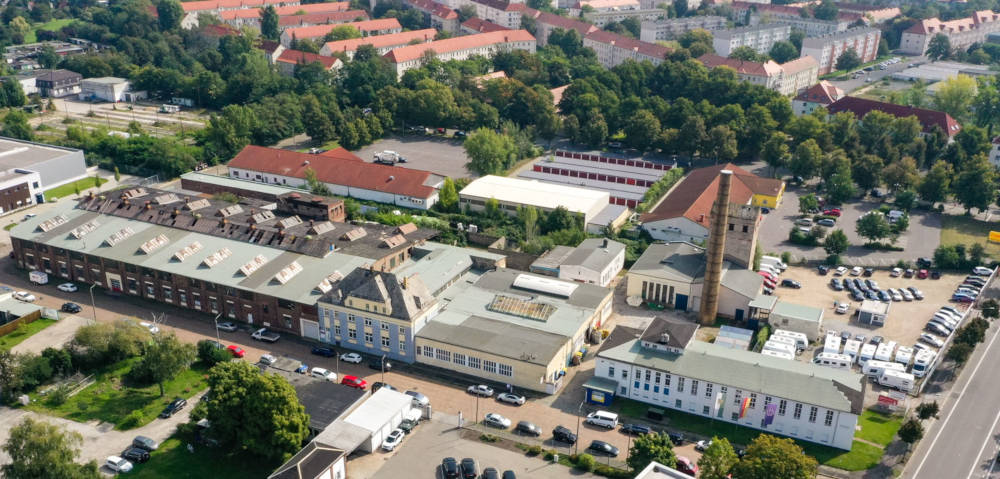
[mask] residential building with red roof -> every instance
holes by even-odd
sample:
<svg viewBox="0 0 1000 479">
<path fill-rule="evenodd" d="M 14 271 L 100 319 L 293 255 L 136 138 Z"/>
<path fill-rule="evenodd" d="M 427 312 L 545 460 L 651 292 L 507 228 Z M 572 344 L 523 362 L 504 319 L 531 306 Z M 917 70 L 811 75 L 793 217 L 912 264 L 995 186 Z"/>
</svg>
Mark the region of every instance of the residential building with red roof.
<svg viewBox="0 0 1000 479">
<path fill-rule="evenodd" d="M 473 17 L 460 24 L 460 30 L 462 34 L 468 35 L 482 33 L 486 33 L 502 31 L 510 31 L 510 29 L 487 20 L 476 17 Z"/>
<path fill-rule="evenodd" d="M 201 0 L 203 1 L 181 2 L 181 6 L 185 14 L 180 23 L 181 28 L 189 29 L 197 27 L 199 24 L 198 18 L 200 14 L 205 13 L 216 15 L 224 11 L 237 10 L 258 9 L 267 5 L 282 6 L 296 6 L 300 4 L 300 0 Z"/>
<path fill-rule="evenodd" d="M 989 34 L 1000 32 L 1000 14 L 989 10 L 975 11 L 972 16 L 948 21 L 942 21 L 937 18 L 925 19 L 913 25 L 902 33 L 900 45 L 900 50 L 905 53 L 917 55 L 923 55 L 927 50 L 931 39 L 938 34 L 943 34 L 948 37 L 952 50 L 964 50 L 975 43 L 985 43 Z"/>
<path fill-rule="evenodd" d="M 645 42 L 618 34 L 601 30 L 597 30 L 586 35 L 583 40 L 583 46 L 595 50 L 599 63 L 608 68 L 612 68 L 630 59 L 640 62 L 649 61 L 656 65 L 660 64 L 672 50 L 666 46 Z"/>
<path fill-rule="evenodd" d="M 793 112 L 799 116 L 811 113 L 817 108 L 821 107 L 825 108 L 846 95 L 843 90 L 824 80 L 817 83 L 796 96 L 792 102 Z"/>
<path fill-rule="evenodd" d="M 652 211 L 641 215 L 640 220 L 644 229 L 656 240 L 673 241 L 702 242 L 708 239 L 711 212 L 718 190 L 720 171 L 729 170 L 733 172 L 730 196 L 730 203 L 740 205 L 774 208 L 779 205 L 785 188 L 783 180 L 759 177 L 731 163 L 694 169 L 668 193 Z"/>
<path fill-rule="evenodd" d="M 370 20 L 368 14 L 365 10 L 348 10 L 344 11 L 317 13 L 313 13 L 298 15 L 291 15 L 279 17 L 279 31 L 291 28 L 304 27 L 322 25 L 344 24 L 345 23 Z"/>
<path fill-rule="evenodd" d="M 315 62 L 322 64 L 325 70 L 329 71 L 341 68 L 343 65 L 340 59 L 292 49 L 283 49 L 274 62 L 280 72 L 285 75 L 290 77 L 294 76 L 295 68 L 297 65 Z"/>
<path fill-rule="evenodd" d="M 539 46 L 546 46 L 549 35 L 556 29 L 562 29 L 566 31 L 575 30 L 580 34 L 581 38 L 592 32 L 599 30 L 599 28 L 592 24 L 551 13 L 528 8 L 524 13 L 535 20 L 536 26 L 535 36 Z"/>
<path fill-rule="evenodd" d="M 661 20 L 665 15 L 664 10 L 659 8 L 643 9 L 629 9 L 597 11 L 588 11 L 582 13 L 582 18 L 600 28 L 604 28 L 609 24 L 616 22 L 621 22 L 627 19 L 635 19 L 640 22 Z"/>
<path fill-rule="evenodd" d="M 350 6 L 349 2 L 330 2 L 328 3 L 316 3 L 312 4 L 280 6 L 275 8 L 278 17 L 293 16 L 317 13 L 329 13 L 349 10 Z M 226 23 L 234 27 L 239 28 L 246 26 L 259 30 L 260 26 L 260 8 L 249 8 L 251 9 L 233 10 L 227 10 L 218 12 L 218 16 L 222 22 Z"/>
<path fill-rule="evenodd" d="M 776 23 L 788 25 L 795 29 L 801 30 L 809 37 L 844 31 L 848 29 L 852 23 L 863 17 L 859 14 L 855 13 L 842 12 L 836 20 L 823 20 L 803 15 L 803 10 L 800 6 L 767 4 L 739 1 L 735 1 L 728 5 L 732 12 L 731 19 L 741 23 L 746 22 L 751 25 L 763 23 Z"/>
<path fill-rule="evenodd" d="M 834 4 L 841 12 L 854 13 L 860 14 L 869 19 L 875 23 L 883 23 L 903 15 L 899 7 L 892 7 L 868 5 L 858 3 L 844 2 L 835 2 Z M 820 0 L 816 0 L 815 4 L 819 4 Z"/>
<path fill-rule="evenodd" d="M 536 49 L 536 40 L 527 30 L 506 30 L 496 32 L 484 33 L 457 37 L 420 44 L 401 47 L 391 51 L 384 56 L 395 67 L 398 77 L 402 77 L 403 73 L 407 70 L 421 66 L 425 52 L 433 52 L 436 58 L 442 61 L 455 60 L 463 60 L 475 55 L 490 57 L 501 51 L 507 52 L 515 50 L 522 50 L 534 53 Z"/>
<path fill-rule="evenodd" d="M 791 33 L 791 27 L 783 24 L 759 24 L 757 25 L 720 30 L 712 33 L 713 37 L 713 48 L 718 55 L 728 57 L 736 49 L 740 47 L 750 47 L 760 54 L 767 54 L 775 43 L 788 40 Z"/>
<path fill-rule="evenodd" d="M 835 70 L 837 61 L 844 52 L 849 49 L 854 49 L 863 64 L 876 60 L 878 53 L 878 48 L 881 37 L 881 32 L 878 28 L 866 27 L 859 27 L 844 31 L 813 37 L 803 38 L 801 52 L 802 56 L 811 56 L 819 62 L 819 74 L 823 75 Z"/>
<path fill-rule="evenodd" d="M 524 3 L 518 1 L 498 0 L 447 0 L 446 2 L 452 9 L 457 10 L 464 6 L 470 6 L 476 9 L 476 17 L 489 21 L 512 30 L 516 30 L 521 28 L 521 17 L 527 7 Z"/>
<path fill-rule="evenodd" d="M 582 10 L 586 7 L 590 7 L 593 11 L 600 12 L 605 12 L 623 10 L 640 10 L 640 2 L 637 0 L 576 0 L 569 9 L 569 16 L 573 17 L 577 17 L 581 16 Z"/>
<path fill-rule="evenodd" d="M 306 184 L 306 171 L 311 169 L 333 194 L 338 195 L 417 209 L 428 209 L 438 201 L 438 190 L 443 182 L 443 177 L 427 171 L 364 162 L 355 155 L 342 148 L 333 149 L 318 155 L 250 145 L 239 152 L 228 164 L 229 177 L 264 183 L 300 187 Z"/>
<path fill-rule="evenodd" d="M 961 131 L 961 125 L 947 113 L 939 111 L 917 108 L 855 97 L 846 96 L 829 105 L 828 110 L 831 115 L 840 112 L 852 112 L 860 121 L 871 111 L 880 111 L 899 118 L 905 118 L 911 116 L 915 116 L 922 126 L 922 134 L 928 134 L 932 132 L 934 127 L 938 127 L 951 139 Z"/>
<path fill-rule="evenodd" d="M 696 59 L 708 68 L 727 67 L 734 70 L 740 80 L 759 85 L 786 95 L 793 95 L 815 83 L 818 78 L 818 64 L 812 57 L 806 56 L 780 65 L 771 60 L 764 62 L 754 62 L 724 57 L 713 54 L 706 54 Z"/>
<path fill-rule="evenodd" d="M 433 0 L 404 0 L 404 4 L 423 13 L 425 17 L 430 23 L 431 27 L 450 33 L 454 33 L 459 31 L 459 18 L 458 13 L 447 5 Z"/>
<path fill-rule="evenodd" d="M 409 45 L 416 42 L 421 43 L 433 41 L 438 32 L 434 28 L 410 31 L 385 35 L 371 36 L 359 38 L 328 42 L 321 48 L 320 55 L 331 56 L 337 53 L 342 53 L 352 60 L 358 48 L 363 45 L 371 45 L 381 56 L 394 49 Z"/>
<path fill-rule="evenodd" d="M 314 40 L 321 40 L 331 31 L 335 28 L 346 25 L 358 29 L 361 33 L 362 37 L 367 36 L 383 35 L 402 32 L 402 27 L 397 19 L 393 18 L 388 18 L 338 24 L 322 25 L 285 29 L 280 36 L 280 41 L 283 46 L 290 47 L 293 40 L 303 40 L 307 39 Z"/>
</svg>

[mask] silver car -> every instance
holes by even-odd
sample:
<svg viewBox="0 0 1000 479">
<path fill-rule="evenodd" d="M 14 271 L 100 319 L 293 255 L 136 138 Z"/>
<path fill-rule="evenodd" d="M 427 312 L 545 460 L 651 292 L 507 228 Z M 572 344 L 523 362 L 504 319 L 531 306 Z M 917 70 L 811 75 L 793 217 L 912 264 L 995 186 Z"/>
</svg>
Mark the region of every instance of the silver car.
<svg viewBox="0 0 1000 479">
<path fill-rule="evenodd" d="M 505 429 L 509 428 L 512 424 L 511 420 L 499 414 L 495 413 L 487 413 L 484 419 L 484 424 L 494 427 Z"/>
<path fill-rule="evenodd" d="M 503 402 L 516 405 L 523 405 L 526 399 L 524 396 L 520 396 L 512 393 L 505 392 L 501 393 L 497 396 L 497 400 Z"/>
</svg>

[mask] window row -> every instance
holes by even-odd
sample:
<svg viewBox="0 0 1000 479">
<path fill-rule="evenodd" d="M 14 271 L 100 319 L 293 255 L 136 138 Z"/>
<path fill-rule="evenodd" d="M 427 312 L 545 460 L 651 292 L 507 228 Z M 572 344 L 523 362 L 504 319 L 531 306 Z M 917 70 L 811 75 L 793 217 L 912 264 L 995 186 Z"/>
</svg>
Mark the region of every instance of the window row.
<svg viewBox="0 0 1000 479">
<path fill-rule="evenodd" d="M 513 377 L 513 367 L 508 364 L 499 363 L 491 360 L 468 356 L 464 354 L 424 345 L 419 351 L 423 356 L 436 359 L 440 361 L 451 362 L 457 365 L 464 366 L 473 369 L 479 369 L 497 375 L 508 377 Z"/>
</svg>

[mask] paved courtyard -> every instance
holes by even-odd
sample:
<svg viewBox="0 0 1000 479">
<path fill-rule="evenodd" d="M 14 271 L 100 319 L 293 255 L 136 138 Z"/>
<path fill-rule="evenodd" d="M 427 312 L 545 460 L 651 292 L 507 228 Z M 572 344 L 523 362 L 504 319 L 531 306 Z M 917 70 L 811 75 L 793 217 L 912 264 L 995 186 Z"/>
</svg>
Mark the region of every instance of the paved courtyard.
<svg viewBox="0 0 1000 479">
<path fill-rule="evenodd" d="M 460 139 L 453 139 L 435 135 L 408 135 L 406 136 L 395 136 L 382 139 L 357 151 L 352 152 L 366 162 L 371 162 L 375 153 L 387 150 L 395 151 L 407 159 L 407 163 L 397 164 L 396 167 L 425 170 L 445 176 L 456 178 L 473 178 L 478 176 L 464 168 L 468 160 Z"/>
</svg>

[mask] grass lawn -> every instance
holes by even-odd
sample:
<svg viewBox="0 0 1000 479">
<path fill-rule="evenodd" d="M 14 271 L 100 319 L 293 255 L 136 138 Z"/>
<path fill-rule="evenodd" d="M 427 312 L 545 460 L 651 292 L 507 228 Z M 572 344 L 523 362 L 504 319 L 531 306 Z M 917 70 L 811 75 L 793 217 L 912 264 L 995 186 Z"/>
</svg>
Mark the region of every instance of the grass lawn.
<svg viewBox="0 0 1000 479">
<path fill-rule="evenodd" d="M 55 19 L 45 23 L 36 26 L 25 36 L 24 43 L 33 43 L 37 42 L 36 32 L 40 30 L 53 31 L 59 30 L 73 22 L 75 20 L 70 18 L 68 19 Z"/>
<path fill-rule="evenodd" d="M 749 445 L 762 431 L 742 426 L 725 421 L 713 421 L 702 416 L 665 409 L 666 422 L 670 427 L 708 437 L 717 436 L 726 438 L 735 445 L 744 446 Z M 814 443 L 796 440 L 797 444 L 809 455 L 817 459 L 820 464 L 850 471 L 866 470 L 876 465 L 883 453 L 880 448 L 855 440 L 851 452 Z M 897 419 L 885 417 L 873 412 L 865 411 L 860 421 L 862 429 L 856 436 L 874 442 L 888 444 L 900 424 Z M 616 409 L 621 415 L 645 419 L 647 409 L 652 406 L 624 398 L 615 398 L 615 405 L 610 409 Z M 892 433 L 883 441 L 891 428 Z"/>
<path fill-rule="evenodd" d="M 0 350 L 9 350 L 33 335 L 57 322 L 58 321 L 44 318 L 41 318 L 25 325 L 23 324 L 9 334 L 0 337 Z"/>
<path fill-rule="evenodd" d="M 50 201 L 54 198 L 61 198 L 75 194 L 75 189 L 74 185 L 79 185 L 81 191 L 83 191 L 94 186 L 94 177 L 87 177 L 76 181 L 76 182 L 67 183 L 45 191 L 44 193 L 46 201 Z M 105 183 L 109 180 L 102 178 L 99 179 L 100 185 Z"/>
<path fill-rule="evenodd" d="M 8 231 L 14 228 L 19 223 L 14 222 L 9 224 L 4 227 L 4 230 Z"/>
<path fill-rule="evenodd" d="M 978 220 L 974 218 L 961 215 L 942 215 L 941 245 L 963 244 L 970 245 L 974 243 L 979 243 L 983 245 L 987 254 L 994 259 L 1000 258 L 1000 244 L 988 242 L 988 235 L 991 230 L 1000 230 L 1000 224 Z"/>
<path fill-rule="evenodd" d="M 96 374 L 96 382 L 69 399 L 63 405 L 53 405 L 37 394 L 31 394 L 32 403 L 27 407 L 35 411 L 76 421 L 84 422 L 96 419 L 115 424 L 117 429 L 129 429 L 142 426 L 154 420 L 167 404 L 175 397 L 189 398 L 208 386 L 204 377 L 208 368 L 198 362 L 164 385 L 165 395 L 160 398 L 158 385 L 134 388 L 122 386 L 123 378 L 139 358 L 133 358 L 112 365 Z M 138 423 L 122 426 L 123 419 L 134 411 L 138 411 L 142 417 Z"/>
<path fill-rule="evenodd" d="M 165 478 L 175 479 L 188 478 L 239 479 L 251 477 L 264 477 L 281 464 L 274 462 L 243 452 L 232 453 L 222 448 L 210 448 L 196 443 L 192 435 L 178 433 L 160 444 L 158 450 L 153 452 L 149 461 L 144 464 L 136 464 L 133 470 L 128 476 L 133 479 L 152 478 L 160 479 Z M 194 453 L 188 452 L 186 444 L 194 444 Z"/>
</svg>

